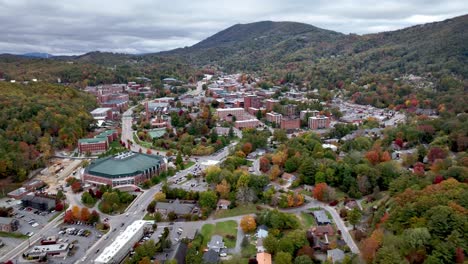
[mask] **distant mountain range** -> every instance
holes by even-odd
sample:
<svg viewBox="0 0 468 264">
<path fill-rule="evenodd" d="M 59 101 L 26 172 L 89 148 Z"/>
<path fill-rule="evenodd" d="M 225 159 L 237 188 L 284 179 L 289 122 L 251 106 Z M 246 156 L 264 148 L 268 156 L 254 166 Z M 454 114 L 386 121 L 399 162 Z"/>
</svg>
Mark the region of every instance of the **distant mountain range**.
<svg viewBox="0 0 468 264">
<path fill-rule="evenodd" d="M 314 69 L 314 74 L 335 71 L 338 79 L 354 78 L 365 73 L 414 74 L 436 73 L 441 74 L 454 74 L 468 78 L 468 14 L 443 21 L 414 26 L 399 30 L 366 35 L 344 34 L 315 27 L 307 24 L 292 22 L 279 22 L 265 21 L 246 24 L 237 24 L 217 33 L 190 47 L 155 53 L 135 55 L 100 52 L 92 52 L 78 56 L 58 56 L 42 53 L 30 53 L 22 55 L 31 58 L 51 58 L 60 61 L 64 60 L 108 66 L 121 65 L 138 62 L 147 63 L 180 63 L 192 65 L 197 67 L 216 66 L 228 72 L 243 71 L 269 71 L 292 72 L 306 76 L 309 69 Z M 0 55 L 0 60 L 15 60 L 12 55 Z"/>
<path fill-rule="evenodd" d="M 33 53 L 28 53 L 22 54 L 19 56 L 34 58 L 50 58 L 54 57 L 54 55 L 46 53 L 32 52 Z"/>
</svg>

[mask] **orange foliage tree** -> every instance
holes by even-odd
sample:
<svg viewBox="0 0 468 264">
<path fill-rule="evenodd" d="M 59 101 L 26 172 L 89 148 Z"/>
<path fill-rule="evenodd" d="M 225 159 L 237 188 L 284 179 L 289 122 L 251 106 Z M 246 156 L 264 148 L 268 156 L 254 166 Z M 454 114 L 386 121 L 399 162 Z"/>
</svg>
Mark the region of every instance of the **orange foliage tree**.
<svg viewBox="0 0 468 264">
<path fill-rule="evenodd" d="M 254 217 L 249 215 L 248 215 L 246 216 L 245 216 L 241 219 L 240 226 L 244 232 L 248 233 L 254 231 L 256 228 L 256 222 Z"/>
<path fill-rule="evenodd" d="M 378 229 L 374 230 L 370 237 L 363 240 L 361 245 L 361 254 L 363 259 L 368 263 L 372 263 L 375 257 L 375 255 L 380 246 L 381 246 L 383 238 L 383 233 L 382 229 Z"/>
<path fill-rule="evenodd" d="M 88 221 L 90 217 L 90 212 L 88 208 L 84 207 L 82 208 L 81 209 L 81 215 L 80 219 L 81 221 L 88 222 Z"/>
<path fill-rule="evenodd" d="M 73 205 L 71 210 L 72 212 L 73 219 L 79 219 L 80 217 L 80 207 L 76 206 L 78 205 Z"/>
<path fill-rule="evenodd" d="M 260 169 L 263 173 L 266 173 L 270 168 L 270 161 L 265 157 L 261 157 L 259 161 L 259 165 Z"/>
<path fill-rule="evenodd" d="M 250 152 L 251 154 L 251 152 L 253 148 L 251 143 L 249 142 L 245 143 L 242 147 L 242 150 L 247 156 Z"/>
<path fill-rule="evenodd" d="M 326 183 L 320 183 L 316 184 L 314 189 L 313 192 L 313 197 L 318 200 L 320 201 L 324 201 L 325 193 L 327 192 L 328 186 Z"/>
<path fill-rule="evenodd" d="M 227 198 L 229 195 L 230 189 L 230 185 L 224 178 L 216 187 L 216 191 L 219 193 L 221 198 Z"/>
</svg>

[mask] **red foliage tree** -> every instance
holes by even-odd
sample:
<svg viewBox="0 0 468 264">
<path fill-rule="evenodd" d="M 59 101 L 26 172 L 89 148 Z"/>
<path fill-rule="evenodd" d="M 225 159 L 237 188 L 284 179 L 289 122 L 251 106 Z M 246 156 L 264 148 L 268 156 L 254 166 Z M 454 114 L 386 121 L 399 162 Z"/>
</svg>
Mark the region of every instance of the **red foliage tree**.
<svg viewBox="0 0 468 264">
<path fill-rule="evenodd" d="M 365 155 L 365 157 L 372 165 L 376 165 L 380 160 L 379 153 L 375 150 L 369 150 Z"/>
<path fill-rule="evenodd" d="M 380 161 L 383 162 L 390 161 L 391 159 L 391 157 L 388 151 L 384 151 L 380 156 Z"/>
<path fill-rule="evenodd" d="M 420 162 L 417 162 L 417 163 L 413 165 L 413 170 L 415 174 L 421 176 L 425 174 L 425 171 L 424 164 Z"/>
<path fill-rule="evenodd" d="M 90 188 L 88 191 L 91 196 L 91 197 L 95 198 L 95 194 L 93 190 L 93 189 Z"/>
<path fill-rule="evenodd" d="M 251 143 L 249 142 L 245 143 L 242 147 L 242 151 L 247 155 L 251 152 L 253 148 Z"/>
<path fill-rule="evenodd" d="M 147 149 L 146 154 L 151 155 L 152 153 L 151 149 Z"/>
<path fill-rule="evenodd" d="M 445 151 L 439 147 L 434 147 L 430 149 L 428 154 L 427 155 L 429 162 L 432 163 L 436 160 L 439 159 L 445 159 L 447 155 L 446 151 Z"/>
<path fill-rule="evenodd" d="M 99 189 L 97 190 L 96 190 L 95 194 L 95 198 L 101 199 L 101 198 L 103 194 Z"/>
<path fill-rule="evenodd" d="M 434 177 L 433 184 L 437 184 L 441 183 L 444 179 L 443 176 L 439 175 L 438 174 L 435 178 Z"/>
<path fill-rule="evenodd" d="M 71 210 L 67 210 L 65 213 L 64 218 L 64 223 L 72 223 L 74 219 L 73 216 L 73 214 Z"/>
<path fill-rule="evenodd" d="M 82 189 L 81 183 L 79 181 L 75 181 L 77 182 L 74 182 L 71 186 L 72 191 L 75 193 L 80 192 Z"/>
<path fill-rule="evenodd" d="M 55 210 L 57 211 L 61 211 L 65 208 L 64 207 L 63 203 L 56 203 Z"/>
<path fill-rule="evenodd" d="M 260 170 L 264 173 L 266 173 L 270 168 L 270 161 L 265 157 L 261 157 L 259 161 Z"/>
<path fill-rule="evenodd" d="M 455 259 L 457 264 L 461 263 L 460 264 L 464 263 L 465 256 L 463 248 L 459 247 L 457 247 L 455 251 L 456 258 Z"/>
<path fill-rule="evenodd" d="M 319 183 L 317 184 L 316 184 L 314 189 L 313 192 L 313 197 L 318 200 L 321 201 L 323 201 L 325 194 L 326 190 L 327 192 L 328 187 L 326 183 Z"/>
<path fill-rule="evenodd" d="M 395 139 L 394 143 L 396 144 L 394 145 L 400 146 L 398 147 L 402 148 L 404 143 L 403 139 L 399 138 L 397 138 L 398 139 Z"/>
</svg>

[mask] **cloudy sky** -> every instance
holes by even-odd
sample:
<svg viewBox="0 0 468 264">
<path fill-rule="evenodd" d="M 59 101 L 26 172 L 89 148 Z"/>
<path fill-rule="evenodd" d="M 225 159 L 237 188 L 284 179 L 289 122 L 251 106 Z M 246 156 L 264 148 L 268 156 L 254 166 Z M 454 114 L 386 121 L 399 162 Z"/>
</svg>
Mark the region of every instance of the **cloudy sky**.
<svg viewBox="0 0 468 264">
<path fill-rule="evenodd" d="M 398 29 L 417 24 L 438 21 L 468 13 L 468 1 L 464 0 L 439 1 L 433 0 L 382 0 L 378 1 L 336 0 L 238 0 L 232 1 L 216 0 L 60 0 L 0 0 L 0 53 L 9 53 L 44 52 L 63 55 L 80 54 L 95 50 L 128 53 L 143 53 L 154 52 L 192 45 L 225 28 L 238 23 L 247 23 L 265 20 L 302 22 L 339 32 L 365 34 Z"/>
</svg>

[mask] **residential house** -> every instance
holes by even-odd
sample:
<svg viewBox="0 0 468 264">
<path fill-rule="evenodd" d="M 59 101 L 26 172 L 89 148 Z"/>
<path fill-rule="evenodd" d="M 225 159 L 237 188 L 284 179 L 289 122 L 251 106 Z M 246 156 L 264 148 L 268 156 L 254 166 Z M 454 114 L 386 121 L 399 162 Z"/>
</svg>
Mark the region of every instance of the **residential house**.
<svg viewBox="0 0 468 264">
<path fill-rule="evenodd" d="M 221 199 L 220 198 L 217 204 L 217 209 L 221 210 L 225 210 L 229 209 L 229 207 L 231 203 L 229 200 Z"/>
<path fill-rule="evenodd" d="M 327 225 L 312 227 L 311 230 L 314 235 L 318 237 L 323 237 L 326 235 L 333 236 L 334 234 L 334 230 L 332 226 L 328 224 L 329 225 Z"/>
<path fill-rule="evenodd" d="M 216 264 L 219 263 L 219 259 L 220 259 L 218 252 L 217 252 L 214 250 L 211 249 L 204 253 L 203 258 L 203 263 L 212 263 Z"/>
<path fill-rule="evenodd" d="M 266 238 L 268 235 L 268 228 L 264 225 L 260 225 L 257 229 L 257 230 L 256 234 L 257 238 Z"/>
<path fill-rule="evenodd" d="M 289 184 L 293 184 L 291 183 L 294 182 L 296 180 L 296 176 L 292 174 L 288 173 L 287 174 L 286 172 L 282 174 L 281 178 Z"/>
<path fill-rule="evenodd" d="M 257 253 L 257 255 L 256 259 L 258 264 L 270 264 L 272 263 L 272 259 L 271 254 L 264 252 L 259 252 L 261 253 Z"/>
<path fill-rule="evenodd" d="M 217 235 L 213 235 L 210 242 L 209 242 L 207 246 L 209 250 L 212 250 L 216 252 L 217 253 L 219 253 L 221 250 L 222 249 L 226 248 L 224 244 L 222 236 Z"/>
<path fill-rule="evenodd" d="M 193 204 L 185 203 L 181 203 L 178 199 L 172 202 L 157 202 L 156 206 L 155 207 L 155 211 L 160 213 L 163 214 L 168 214 L 169 212 L 173 212 L 178 216 L 186 215 L 187 214 L 191 214 L 194 210 L 196 206 Z"/>
<path fill-rule="evenodd" d="M 345 254 L 343 250 L 339 249 L 334 249 L 332 250 L 328 250 L 327 253 L 327 259 L 328 259 L 333 263 L 340 262 L 340 263 L 344 260 Z"/>
<path fill-rule="evenodd" d="M 17 230 L 19 226 L 19 222 L 17 219 L 5 217 L 0 217 L 0 231 L 5 232 L 13 232 Z"/>
<path fill-rule="evenodd" d="M 316 210 L 318 211 L 313 211 L 313 214 L 316 221 L 318 225 L 325 225 L 330 224 L 332 223 L 330 219 L 328 217 L 324 210 Z"/>
</svg>

